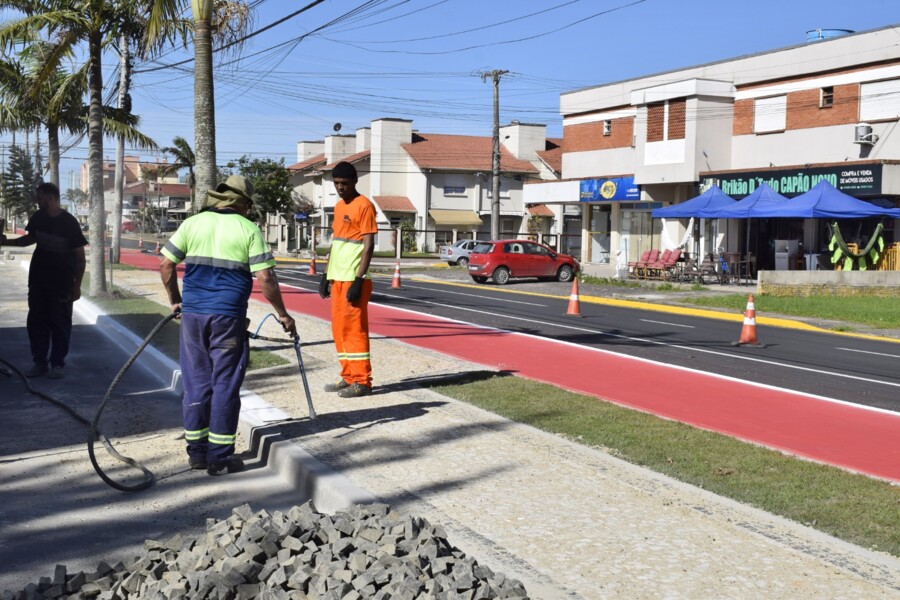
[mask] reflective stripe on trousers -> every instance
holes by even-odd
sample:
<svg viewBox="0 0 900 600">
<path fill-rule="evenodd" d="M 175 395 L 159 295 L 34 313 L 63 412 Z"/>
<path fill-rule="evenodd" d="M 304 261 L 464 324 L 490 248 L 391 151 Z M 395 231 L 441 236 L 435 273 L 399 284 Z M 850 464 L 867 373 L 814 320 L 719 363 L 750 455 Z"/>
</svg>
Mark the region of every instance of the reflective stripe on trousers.
<svg viewBox="0 0 900 600">
<path fill-rule="evenodd" d="M 212 463 L 222 463 L 233 454 L 240 409 L 240 392 L 249 359 L 249 343 L 247 337 L 245 319 L 227 316 L 184 313 L 181 318 L 180 355 L 183 383 L 183 415 L 187 451 L 190 457 Z"/>
<path fill-rule="evenodd" d="M 331 290 L 332 333 L 341 367 L 341 378 L 350 384 L 357 383 L 370 387 L 372 383 L 372 369 L 371 365 L 367 307 L 371 296 L 373 283 L 369 278 L 363 281 L 361 298 L 352 304 L 346 300 L 346 294 L 353 282 L 334 281 Z"/>
</svg>

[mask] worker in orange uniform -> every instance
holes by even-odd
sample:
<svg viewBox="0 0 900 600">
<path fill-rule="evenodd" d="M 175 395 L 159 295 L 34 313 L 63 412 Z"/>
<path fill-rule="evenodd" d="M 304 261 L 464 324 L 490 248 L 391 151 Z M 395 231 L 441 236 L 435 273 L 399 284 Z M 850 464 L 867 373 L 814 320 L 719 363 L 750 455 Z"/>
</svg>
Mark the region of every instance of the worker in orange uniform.
<svg viewBox="0 0 900 600">
<path fill-rule="evenodd" d="M 341 381 L 325 385 L 326 392 L 337 392 L 342 398 L 353 398 L 372 394 L 372 375 L 367 307 L 372 291 L 372 282 L 367 273 L 374 250 L 374 240 L 377 232 L 376 211 L 371 201 L 356 190 L 358 179 L 356 168 L 348 162 L 339 162 L 331 172 L 336 191 L 341 200 L 334 206 L 333 241 L 326 271 L 323 275 L 319 287 L 319 293 L 322 298 L 331 298 L 332 333 L 341 367 Z"/>
</svg>

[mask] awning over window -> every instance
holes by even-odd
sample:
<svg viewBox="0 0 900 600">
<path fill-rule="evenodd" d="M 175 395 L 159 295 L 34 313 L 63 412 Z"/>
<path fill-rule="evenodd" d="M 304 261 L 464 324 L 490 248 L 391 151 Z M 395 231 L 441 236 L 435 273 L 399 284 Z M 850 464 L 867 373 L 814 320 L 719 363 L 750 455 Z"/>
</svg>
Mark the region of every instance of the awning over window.
<svg viewBox="0 0 900 600">
<path fill-rule="evenodd" d="M 428 211 L 430 216 L 438 225 L 482 225 L 482 220 L 474 211 L 462 210 L 432 209 Z"/>
<path fill-rule="evenodd" d="M 555 216 L 553 212 L 550 208 L 543 204 L 535 204 L 537 205 L 528 206 L 527 210 L 528 210 L 529 215 L 533 216 L 546 217 L 553 217 Z"/>
<path fill-rule="evenodd" d="M 383 212 L 409 212 L 413 213 L 417 212 L 415 207 L 407 196 L 374 196 L 372 198 Z"/>
</svg>

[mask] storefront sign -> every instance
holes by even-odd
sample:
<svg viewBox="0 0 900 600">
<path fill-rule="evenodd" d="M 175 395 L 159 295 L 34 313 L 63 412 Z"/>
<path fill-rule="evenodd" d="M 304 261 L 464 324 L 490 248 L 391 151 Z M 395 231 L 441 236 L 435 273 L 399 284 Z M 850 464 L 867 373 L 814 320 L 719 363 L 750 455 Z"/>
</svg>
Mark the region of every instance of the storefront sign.
<svg viewBox="0 0 900 600">
<path fill-rule="evenodd" d="M 580 180 L 580 201 L 584 202 L 638 200 L 640 199 L 640 191 L 639 186 L 635 185 L 633 177 L 625 177 L 621 178 L 596 179 Z"/>
<path fill-rule="evenodd" d="M 781 171 L 773 170 L 762 172 L 731 173 L 715 177 L 719 186 L 725 194 L 737 199 L 750 195 L 763 181 L 783 196 L 791 197 L 807 192 L 823 179 L 841 191 L 853 196 L 881 195 L 882 179 L 882 164 L 869 165 L 852 165 L 833 167 L 810 168 L 791 171 L 787 170 Z"/>
</svg>

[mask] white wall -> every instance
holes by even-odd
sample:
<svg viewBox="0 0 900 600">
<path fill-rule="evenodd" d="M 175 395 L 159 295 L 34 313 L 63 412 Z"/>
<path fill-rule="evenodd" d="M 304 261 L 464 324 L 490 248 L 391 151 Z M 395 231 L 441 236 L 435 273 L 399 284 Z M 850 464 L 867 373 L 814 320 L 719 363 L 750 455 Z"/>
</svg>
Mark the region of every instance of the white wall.
<svg viewBox="0 0 900 600">
<path fill-rule="evenodd" d="M 371 147 L 372 157 L 371 161 L 373 174 L 372 195 L 408 195 L 406 189 L 408 156 L 400 145 L 412 142 L 412 121 L 400 119 L 380 119 L 372 122 L 372 130 Z"/>
<path fill-rule="evenodd" d="M 564 153 L 562 159 L 563 177 L 567 179 L 576 178 L 593 178 L 634 173 L 635 167 L 638 162 L 638 158 L 633 147 L 602 150 Z"/>
</svg>

